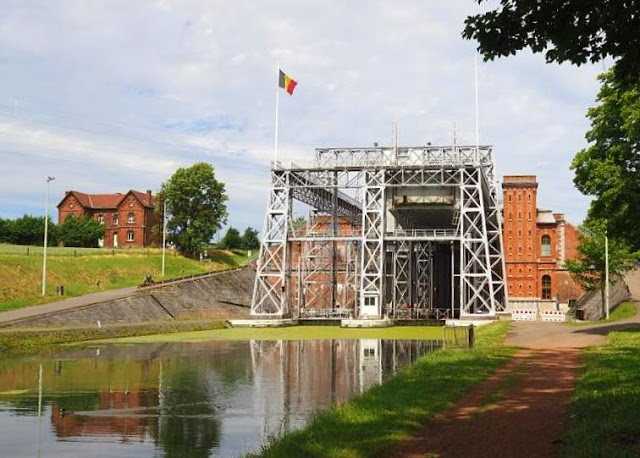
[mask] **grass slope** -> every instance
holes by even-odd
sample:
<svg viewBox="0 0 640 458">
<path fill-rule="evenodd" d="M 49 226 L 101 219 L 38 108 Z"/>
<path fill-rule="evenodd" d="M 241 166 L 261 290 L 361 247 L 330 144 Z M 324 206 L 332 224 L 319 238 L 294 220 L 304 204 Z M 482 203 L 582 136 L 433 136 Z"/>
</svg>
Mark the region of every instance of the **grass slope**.
<svg viewBox="0 0 640 458">
<path fill-rule="evenodd" d="M 571 457 L 640 457 L 640 421 L 638 421 L 638 410 L 640 406 L 640 328 L 636 330 L 610 333 L 607 345 L 586 350 L 584 354 L 584 366 L 577 382 L 571 409 L 570 422 L 565 440 L 566 444 L 565 455 Z"/>
<path fill-rule="evenodd" d="M 151 274 L 155 280 L 161 280 L 161 250 L 157 249 L 122 250 L 95 249 L 53 248 L 47 258 L 47 296 L 41 296 L 42 274 L 42 248 L 7 245 L 0 245 L 0 311 L 60 300 L 54 293 L 57 285 L 64 285 L 67 298 L 92 293 L 141 284 L 147 274 Z M 246 262 L 246 257 L 238 252 L 220 251 L 215 252 L 210 261 L 203 263 L 180 256 L 170 255 L 166 257 L 165 278 L 201 273 L 239 266 Z"/>
<path fill-rule="evenodd" d="M 417 431 L 423 423 L 455 402 L 472 387 L 492 374 L 512 356 L 515 349 L 501 345 L 510 323 L 497 323 L 478 329 L 477 344 L 475 350 L 443 350 L 424 356 L 412 366 L 404 369 L 398 374 L 347 403 L 317 414 L 304 429 L 287 434 L 275 440 L 258 454 L 248 456 L 279 457 L 364 457 L 381 456 L 390 447 Z"/>
</svg>

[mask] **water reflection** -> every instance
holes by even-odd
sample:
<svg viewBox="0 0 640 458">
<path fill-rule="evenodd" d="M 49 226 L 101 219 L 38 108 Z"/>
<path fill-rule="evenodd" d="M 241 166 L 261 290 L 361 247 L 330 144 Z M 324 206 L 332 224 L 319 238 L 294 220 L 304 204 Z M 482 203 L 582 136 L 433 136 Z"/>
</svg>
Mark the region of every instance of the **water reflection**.
<svg viewBox="0 0 640 458">
<path fill-rule="evenodd" d="M 313 411 L 346 401 L 438 345 L 427 341 L 329 340 L 325 341 L 267 341 L 142 345 L 128 347 L 106 346 L 99 349 L 80 349 L 52 356 L 46 360 L 18 359 L 0 361 L 0 443 L 5 456 L 34 456 L 36 439 L 43 456 L 168 456 L 235 456 L 257 448 L 269 438 L 302 426 Z M 38 375 L 41 362 L 43 366 L 42 427 L 38 434 Z"/>
</svg>

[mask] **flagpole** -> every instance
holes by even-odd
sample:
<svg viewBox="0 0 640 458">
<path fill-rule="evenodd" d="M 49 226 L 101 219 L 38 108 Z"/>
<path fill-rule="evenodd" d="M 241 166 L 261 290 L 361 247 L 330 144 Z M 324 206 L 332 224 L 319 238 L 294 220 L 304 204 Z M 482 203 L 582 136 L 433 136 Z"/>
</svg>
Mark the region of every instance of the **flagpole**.
<svg viewBox="0 0 640 458">
<path fill-rule="evenodd" d="M 478 92 L 479 94 L 478 79 L 478 72 L 477 51 L 474 55 L 474 78 L 475 100 L 475 134 L 476 152 L 476 156 L 479 156 L 479 99 Z"/>
<path fill-rule="evenodd" d="M 275 131 L 274 154 L 274 168 L 277 167 L 278 155 L 278 142 L 279 120 L 279 84 L 280 64 L 278 59 L 277 63 L 277 67 L 276 90 L 275 118 Z"/>
</svg>

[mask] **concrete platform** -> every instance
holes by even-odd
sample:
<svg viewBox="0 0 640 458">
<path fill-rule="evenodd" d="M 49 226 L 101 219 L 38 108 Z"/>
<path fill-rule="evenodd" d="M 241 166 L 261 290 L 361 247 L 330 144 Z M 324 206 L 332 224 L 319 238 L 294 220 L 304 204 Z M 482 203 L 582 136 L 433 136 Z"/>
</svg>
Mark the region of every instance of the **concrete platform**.
<svg viewBox="0 0 640 458">
<path fill-rule="evenodd" d="M 255 328 L 276 327 L 280 327 L 293 326 L 297 325 L 297 320 L 293 319 L 234 319 L 226 321 L 233 327 L 238 328 Z"/>
<path fill-rule="evenodd" d="M 350 328 L 374 328 L 389 327 L 394 325 L 394 321 L 389 319 L 343 319 L 341 322 L 341 327 Z"/>
</svg>

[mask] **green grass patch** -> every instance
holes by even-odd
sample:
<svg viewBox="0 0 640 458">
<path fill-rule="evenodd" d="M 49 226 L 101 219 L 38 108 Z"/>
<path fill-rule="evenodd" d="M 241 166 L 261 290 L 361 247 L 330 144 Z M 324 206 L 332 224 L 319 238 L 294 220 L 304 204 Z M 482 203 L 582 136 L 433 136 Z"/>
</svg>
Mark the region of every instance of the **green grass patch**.
<svg viewBox="0 0 640 458">
<path fill-rule="evenodd" d="M 640 405 L 640 329 L 610 333 L 607 345 L 586 350 L 583 354 L 584 365 L 577 381 L 572 403 L 569 427 L 565 439 L 565 455 L 569 457 L 640 457 L 640 421 L 638 421 L 638 409 Z"/>
<path fill-rule="evenodd" d="M 392 447 L 415 432 L 428 420 L 444 409 L 450 406 L 472 387 L 492 374 L 514 354 L 515 349 L 501 345 L 510 324 L 502 322 L 478 329 L 476 347 L 472 350 L 446 349 L 423 356 L 413 365 L 402 370 L 395 376 L 346 403 L 316 414 L 304 429 L 286 434 L 274 440 L 258 454 L 248 456 L 279 457 L 287 456 L 304 457 L 364 457 L 381 456 Z"/>
<path fill-rule="evenodd" d="M 0 245 L 0 311 L 51 302 L 62 299 L 54 295 L 57 285 L 65 285 L 65 297 L 74 297 L 92 293 L 138 285 L 142 283 L 146 275 L 150 274 L 155 280 L 159 280 L 238 267 L 247 262 L 246 251 L 238 251 L 214 250 L 208 262 L 201 262 L 183 257 L 171 252 L 166 256 L 165 277 L 161 276 L 162 255 L 160 249 L 120 249 L 52 248 L 48 255 L 47 296 L 41 296 L 42 274 L 42 247 L 31 247 L 11 245 Z M 82 255 L 74 256 L 74 251 L 79 251 Z M 27 249 L 33 250 L 26 254 Z"/>
<path fill-rule="evenodd" d="M 234 328 L 205 331 L 150 335 L 106 340 L 101 340 L 100 343 L 136 344 L 143 343 L 176 342 L 200 342 L 218 340 L 314 340 L 339 339 L 388 339 L 411 340 L 435 340 L 443 338 L 443 327 L 417 327 L 405 326 L 363 329 L 359 328 L 342 328 L 338 326 L 292 326 L 288 327 L 266 328 Z"/>
<path fill-rule="evenodd" d="M 53 328 L 5 330 L 0 330 L 0 353 L 27 353 L 44 349 L 53 350 L 56 345 L 69 343 L 91 341 L 99 339 L 106 339 L 130 336 L 141 336 L 160 333 L 167 335 L 188 331 L 198 331 L 224 328 L 227 324 L 222 320 L 189 322 L 177 321 L 125 325 L 110 325 L 99 328 L 95 327 L 83 327 L 59 329 Z"/>
</svg>

